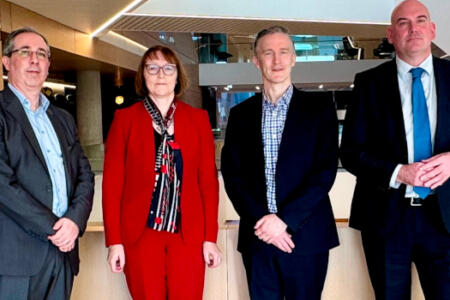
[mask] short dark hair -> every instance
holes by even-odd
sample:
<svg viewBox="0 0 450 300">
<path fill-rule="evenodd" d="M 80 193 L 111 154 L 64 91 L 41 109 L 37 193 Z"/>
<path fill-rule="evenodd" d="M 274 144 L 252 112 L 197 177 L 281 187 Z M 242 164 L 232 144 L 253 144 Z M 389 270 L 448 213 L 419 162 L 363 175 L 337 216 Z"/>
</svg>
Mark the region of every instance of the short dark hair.
<svg viewBox="0 0 450 300">
<path fill-rule="evenodd" d="M 265 29 L 264 29 L 258 32 L 254 43 L 254 53 L 256 56 L 257 52 L 257 47 L 259 42 L 261 38 L 267 35 L 277 33 L 281 33 L 287 35 L 291 40 L 294 47 L 294 43 L 290 36 L 288 29 L 285 28 L 285 27 L 277 25 L 275 25 Z"/>
<path fill-rule="evenodd" d="M 14 46 L 14 39 L 19 35 L 23 33 L 33 33 L 39 35 L 44 41 L 47 46 L 48 50 L 48 54 L 49 58 L 51 56 L 50 47 L 48 42 L 46 38 L 40 33 L 34 29 L 30 27 L 23 27 L 18 29 L 11 32 L 7 38 L 4 45 L 3 50 L 2 52 L 3 56 L 11 57 Z"/>
<path fill-rule="evenodd" d="M 160 52 L 165 59 L 170 63 L 177 65 L 177 82 L 175 86 L 175 97 L 179 98 L 183 94 L 187 87 L 188 83 L 186 73 L 182 65 L 180 60 L 174 51 L 167 47 L 161 45 L 157 45 L 148 49 L 144 54 L 141 59 L 135 79 L 135 88 L 137 95 L 143 97 L 147 96 L 149 92 L 145 82 L 144 76 L 146 60 L 150 58 L 157 59 L 157 53 Z"/>
</svg>

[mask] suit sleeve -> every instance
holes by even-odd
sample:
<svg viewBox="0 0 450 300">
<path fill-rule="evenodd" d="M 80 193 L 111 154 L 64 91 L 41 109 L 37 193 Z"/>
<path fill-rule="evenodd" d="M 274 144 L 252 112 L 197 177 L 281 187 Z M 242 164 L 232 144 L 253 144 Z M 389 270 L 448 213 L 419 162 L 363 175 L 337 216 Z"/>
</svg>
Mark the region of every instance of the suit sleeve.
<svg viewBox="0 0 450 300">
<path fill-rule="evenodd" d="M 334 182 L 337 173 L 338 153 L 338 132 L 336 111 L 332 102 L 328 101 L 326 108 L 320 114 L 320 120 L 318 121 L 317 136 L 315 143 L 314 157 L 312 157 L 314 163 L 304 182 L 298 188 L 296 197 L 281 208 L 278 214 L 281 219 L 287 224 L 289 229 L 295 232 L 300 229 L 314 211 L 321 201 L 328 200 L 328 194 Z"/>
<path fill-rule="evenodd" d="M 124 129 L 125 123 L 124 116 L 122 111 L 116 111 L 112 124 L 109 131 L 105 146 L 105 152 L 102 189 L 102 197 L 103 215 L 105 231 L 105 240 L 106 246 L 117 244 L 122 244 L 120 232 L 120 208 L 124 185 L 125 173 L 125 161 L 126 141 Z"/>
<path fill-rule="evenodd" d="M 76 177 L 73 194 L 70 200 L 69 198 L 69 204 L 68 209 L 64 216 L 72 220 L 78 225 L 80 232 L 80 237 L 85 232 L 89 216 L 92 209 L 94 190 L 94 176 L 91 170 L 89 161 L 85 156 L 81 147 L 78 137 L 76 126 L 71 116 L 68 116 L 68 121 L 70 124 L 72 129 L 71 133 L 75 138 L 75 143 L 71 146 L 75 148 L 70 152 L 77 157 L 77 163 Z"/>
<path fill-rule="evenodd" d="M 253 223 L 256 223 L 259 219 L 268 214 L 267 207 L 263 206 L 249 189 L 247 181 L 251 179 L 245 177 L 243 170 L 243 161 L 246 159 L 240 150 L 241 144 L 242 135 L 244 135 L 243 130 L 240 125 L 239 116 L 234 109 L 231 109 L 227 126 L 224 144 L 221 155 L 221 169 L 227 194 L 240 217 L 244 217 Z"/>
<path fill-rule="evenodd" d="M 218 187 L 217 171 L 215 163 L 215 149 L 213 137 L 207 112 L 202 110 L 199 127 L 201 140 L 201 148 L 200 163 L 198 177 L 204 212 L 205 220 L 205 240 L 215 243 L 217 239 L 218 225 L 218 198 L 219 194 Z"/>
<path fill-rule="evenodd" d="M 26 232 L 32 236 L 40 239 L 44 241 L 48 241 L 48 236 L 54 234 L 53 225 L 59 219 L 51 210 L 31 195 L 21 186 L 13 167 L 9 163 L 9 159 L 7 147 L 5 141 L 6 124 L 4 119 L 0 115 L 0 210 L 19 225 Z"/>
<path fill-rule="evenodd" d="M 379 148 L 378 141 L 370 140 L 377 128 L 377 122 L 372 120 L 378 109 L 374 102 L 377 100 L 377 90 L 384 88 L 374 86 L 370 79 L 358 73 L 355 78 L 355 86 L 353 92 L 352 102 L 347 110 L 343 131 L 342 142 L 340 152 L 341 162 L 346 169 L 360 179 L 370 182 L 376 188 L 383 190 L 388 190 L 392 175 L 399 162 L 392 161 L 388 159 L 384 159 L 377 155 L 375 151 Z M 389 147 L 389 145 L 384 145 L 384 147 Z"/>
</svg>

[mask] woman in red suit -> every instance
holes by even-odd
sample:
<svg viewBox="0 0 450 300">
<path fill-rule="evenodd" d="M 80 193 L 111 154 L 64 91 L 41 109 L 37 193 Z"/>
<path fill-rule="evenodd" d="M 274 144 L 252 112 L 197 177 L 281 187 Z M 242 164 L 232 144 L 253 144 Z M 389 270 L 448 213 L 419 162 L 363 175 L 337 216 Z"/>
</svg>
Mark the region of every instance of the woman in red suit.
<svg viewBox="0 0 450 300">
<path fill-rule="evenodd" d="M 168 299 L 202 299 L 205 265 L 216 267 L 220 262 L 221 254 L 216 245 L 217 232 L 218 186 L 213 137 L 206 112 L 192 107 L 178 100 L 187 85 L 186 76 L 179 59 L 173 51 L 164 46 L 154 46 L 146 51 L 139 65 L 135 83 L 136 90 L 143 100 L 129 107 L 116 112 L 106 143 L 105 160 L 103 178 L 103 210 L 106 244 L 109 248 L 108 262 L 113 272 L 120 272 L 124 270 L 131 295 L 135 299 L 163 300 Z"/>
</svg>

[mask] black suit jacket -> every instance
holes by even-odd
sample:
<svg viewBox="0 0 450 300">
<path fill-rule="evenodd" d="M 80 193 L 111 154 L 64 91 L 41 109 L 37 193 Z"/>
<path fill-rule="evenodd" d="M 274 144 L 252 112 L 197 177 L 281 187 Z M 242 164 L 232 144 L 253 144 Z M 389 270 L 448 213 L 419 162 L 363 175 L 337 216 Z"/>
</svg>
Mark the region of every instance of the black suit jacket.
<svg viewBox="0 0 450 300">
<path fill-rule="evenodd" d="M 341 149 L 341 158 L 343 166 L 357 177 L 351 210 L 350 225 L 355 228 L 362 230 L 367 230 L 382 236 L 387 236 L 403 218 L 405 210 L 410 203 L 404 200 L 406 185 L 402 185 L 399 189 L 390 189 L 389 184 L 393 171 L 398 164 L 408 164 L 408 158 L 406 138 L 397 75 L 396 59 L 356 75 L 352 103 L 348 109 L 344 127 Z M 433 63 L 437 94 L 437 124 L 434 149 L 434 154 L 450 151 L 450 62 L 433 57 Z M 440 215 L 448 232 L 450 232 L 450 182 L 448 181 L 442 186 L 437 188 L 440 210 Z"/>
<path fill-rule="evenodd" d="M 16 96 L 9 88 L 5 87 L 4 91 L 0 93 L 0 275 L 16 275 L 29 276 L 37 273 L 41 268 L 48 250 L 53 245 L 47 240 L 48 235 L 54 234 L 53 225 L 59 218 L 52 213 L 53 196 L 50 176 L 41 150 L 24 110 Z M 67 212 L 64 216 L 75 222 L 80 230 L 80 235 L 84 232 L 92 206 L 93 191 L 93 177 L 88 160 L 84 156 L 77 138 L 76 127 L 72 117 L 66 112 L 51 105 L 47 109 L 47 114 L 53 126 L 58 137 L 63 155 L 66 176 L 69 204 Z M 73 273 L 77 275 L 79 266 L 78 246 L 68 253 Z"/>
<path fill-rule="evenodd" d="M 295 87 L 288 111 L 278 156 L 276 175 L 276 196 L 278 211 L 277 215 L 285 222 L 292 233 L 295 246 L 294 253 L 306 254 L 323 252 L 338 245 L 338 241 L 335 222 L 328 194 L 335 179 L 337 167 L 337 124 L 335 108 L 331 100 L 322 97 L 320 93 L 314 93 L 315 97 L 310 97 L 310 93 L 298 91 Z M 267 205 L 262 134 L 262 95 L 258 94 L 231 109 L 222 154 L 221 168 L 227 193 L 240 217 L 238 250 L 242 252 L 255 251 L 260 248 L 269 251 L 280 251 L 275 247 L 262 242 L 255 236 L 253 227 L 260 218 L 269 213 Z"/>
</svg>

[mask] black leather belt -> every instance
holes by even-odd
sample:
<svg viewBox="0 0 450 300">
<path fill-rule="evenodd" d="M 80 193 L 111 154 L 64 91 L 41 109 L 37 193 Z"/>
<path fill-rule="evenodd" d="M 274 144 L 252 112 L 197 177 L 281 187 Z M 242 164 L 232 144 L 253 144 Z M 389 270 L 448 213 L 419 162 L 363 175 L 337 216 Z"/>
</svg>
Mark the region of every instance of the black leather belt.
<svg viewBox="0 0 450 300">
<path fill-rule="evenodd" d="M 432 201 L 433 199 L 437 199 L 437 195 L 435 194 L 431 194 L 433 195 L 429 195 L 424 199 L 412 197 L 405 197 L 405 198 L 410 204 L 410 206 L 418 207 L 423 205 L 425 201 Z"/>
<path fill-rule="evenodd" d="M 424 199 L 412 197 L 405 197 L 406 200 L 409 201 L 410 205 L 413 206 L 422 206 L 423 204 Z"/>
</svg>

